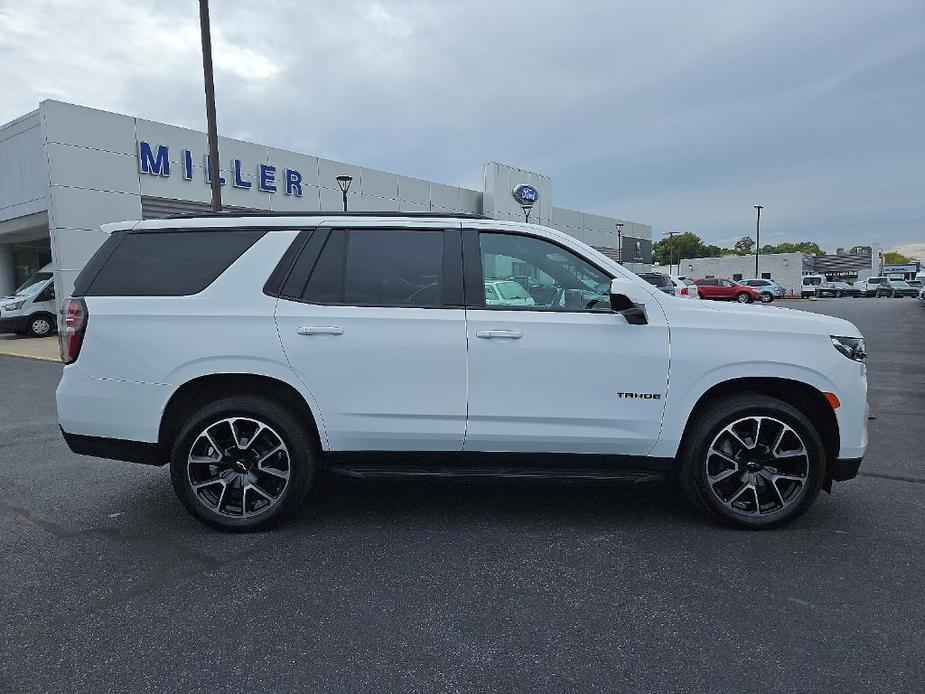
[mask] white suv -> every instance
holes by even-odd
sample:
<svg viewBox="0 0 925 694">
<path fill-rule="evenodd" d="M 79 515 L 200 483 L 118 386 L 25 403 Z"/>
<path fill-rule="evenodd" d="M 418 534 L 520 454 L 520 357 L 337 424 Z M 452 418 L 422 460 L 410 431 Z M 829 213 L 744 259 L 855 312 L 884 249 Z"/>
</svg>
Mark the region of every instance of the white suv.
<svg viewBox="0 0 925 694">
<path fill-rule="evenodd" d="M 867 445 L 866 377 L 862 336 L 845 320 L 786 309 L 693 302 L 669 296 L 567 234 L 539 226 L 460 215 L 316 213 L 311 215 L 179 218 L 105 225 L 110 236 L 77 278 L 73 296 L 63 305 L 60 330 L 65 369 L 57 393 L 59 421 L 70 448 L 80 454 L 171 466 L 173 485 L 184 505 L 204 523 L 231 531 L 266 526 L 299 506 L 319 468 L 357 476 L 387 475 L 570 476 L 641 481 L 674 475 L 693 503 L 714 519 L 746 528 L 768 528 L 792 519 L 810 506 L 820 489 L 855 476 Z M 486 285 L 521 277 L 534 303 L 486 301 Z"/>
</svg>

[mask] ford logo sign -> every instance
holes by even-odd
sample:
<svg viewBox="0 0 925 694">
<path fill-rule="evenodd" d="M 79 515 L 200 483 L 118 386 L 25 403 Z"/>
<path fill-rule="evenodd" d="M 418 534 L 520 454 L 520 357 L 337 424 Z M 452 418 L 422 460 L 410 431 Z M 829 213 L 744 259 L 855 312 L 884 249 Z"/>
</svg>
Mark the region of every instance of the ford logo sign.
<svg viewBox="0 0 925 694">
<path fill-rule="evenodd" d="M 522 205 L 532 205 L 537 203 L 539 198 L 539 191 L 532 185 L 522 183 L 515 186 L 512 191 L 512 194 L 515 200 Z"/>
</svg>

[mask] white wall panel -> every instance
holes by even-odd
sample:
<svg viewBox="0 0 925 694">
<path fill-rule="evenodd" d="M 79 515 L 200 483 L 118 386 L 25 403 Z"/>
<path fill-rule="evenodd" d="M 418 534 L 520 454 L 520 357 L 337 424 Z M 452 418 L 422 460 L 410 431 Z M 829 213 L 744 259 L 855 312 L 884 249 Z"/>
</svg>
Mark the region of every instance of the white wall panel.
<svg viewBox="0 0 925 694">
<path fill-rule="evenodd" d="M 54 191 L 55 217 L 55 226 L 60 227 L 89 230 L 97 230 L 101 224 L 126 220 L 140 220 L 142 215 L 140 197 L 136 194 L 104 192 L 78 188 L 57 187 Z"/>
<path fill-rule="evenodd" d="M 132 117 L 47 99 L 40 104 L 40 110 L 44 119 L 48 142 L 68 144 L 120 153 L 135 156 L 135 119 Z"/>
<path fill-rule="evenodd" d="M 111 152 L 68 145 L 48 144 L 48 153 L 51 184 L 94 189 L 104 191 L 139 193 L 139 182 L 136 157 Z"/>
</svg>

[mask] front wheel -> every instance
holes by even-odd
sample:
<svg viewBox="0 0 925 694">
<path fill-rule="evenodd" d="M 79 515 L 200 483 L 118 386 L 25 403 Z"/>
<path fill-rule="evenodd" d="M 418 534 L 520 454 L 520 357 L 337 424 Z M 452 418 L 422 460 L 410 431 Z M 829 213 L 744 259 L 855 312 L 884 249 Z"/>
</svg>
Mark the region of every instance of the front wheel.
<svg viewBox="0 0 925 694">
<path fill-rule="evenodd" d="M 752 300 L 750 296 L 747 292 L 741 292 L 736 295 L 736 300 L 740 303 L 748 303 Z"/>
<path fill-rule="evenodd" d="M 760 296 L 761 303 L 771 303 L 774 299 L 773 295 L 767 292 L 763 292 Z"/>
<path fill-rule="evenodd" d="M 28 325 L 28 335 L 35 337 L 45 337 L 51 334 L 54 329 L 54 320 L 45 315 L 37 315 L 30 317 Z"/>
<path fill-rule="evenodd" d="M 801 515 L 815 500 L 825 475 L 825 452 L 817 430 L 805 415 L 787 403 L 768 396 L 753 393 L 734 396 L 716 401 L 697 418 L 679 461 L 680 483 L 688 499 L 710 518 L 731 526 L 747 529 L 766 529 L 782 525 Z"/>
<path fill-rule="evenodd" d="M 224 531 L 247 531 L 268 527 L 298 507 L 308 490 L 313 477 L 316 446 L 313 435 L 306 425 L 277 403 L 261 398 L 243 396 L 225 398 L 205 406 L 193 414 L 175 442 L 171 457 L 171 477 L 176 494 L 187 509 L 203 523 Z"/>
</svg>

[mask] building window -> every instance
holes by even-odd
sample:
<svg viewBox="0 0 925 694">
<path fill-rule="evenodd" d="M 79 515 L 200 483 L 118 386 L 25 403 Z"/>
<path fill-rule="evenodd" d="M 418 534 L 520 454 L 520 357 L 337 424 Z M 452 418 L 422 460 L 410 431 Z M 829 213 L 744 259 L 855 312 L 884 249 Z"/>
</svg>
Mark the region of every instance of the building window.
<svg viewBox="0 0 925 694">
<path fill-rule="evenodd" d="M 733 280 L 738 281 L 742 280 L 744 274 L 740 273 L 734 273 L 732 278 Z"/>
<path fill-rule="evenodd" d="M 762 272 L 761 274 L 761 278 L 770 280 L 771 278 L 771 273 L 769 272 Z"/>
</svg>

